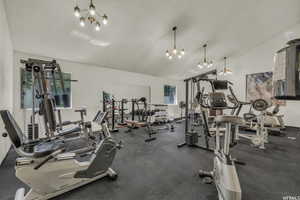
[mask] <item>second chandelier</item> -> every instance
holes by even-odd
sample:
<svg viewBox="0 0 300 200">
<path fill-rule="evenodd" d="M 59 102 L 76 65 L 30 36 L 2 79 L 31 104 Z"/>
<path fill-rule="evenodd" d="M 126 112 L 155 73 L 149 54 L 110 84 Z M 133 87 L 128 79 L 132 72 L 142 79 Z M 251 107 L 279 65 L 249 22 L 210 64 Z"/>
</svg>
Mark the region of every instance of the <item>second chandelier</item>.
<svg viewBox="0 0 300 200">
<path fill-rule="evenodd" d="M 166 58 L 167 56 L 170 60 L 174 57 L 178 57 L 176 58 L 180 59 L 184 56 L 185 52 L 184 49 L 180 50 L 181 51 L 177 50 L 176 43 L 177 42 L 176 39 L 176 34 L 177 28 L 176 26 L 172 28 L 173 34 L 173 49 L 171 50 L 166 50 Z"/>
</svg>

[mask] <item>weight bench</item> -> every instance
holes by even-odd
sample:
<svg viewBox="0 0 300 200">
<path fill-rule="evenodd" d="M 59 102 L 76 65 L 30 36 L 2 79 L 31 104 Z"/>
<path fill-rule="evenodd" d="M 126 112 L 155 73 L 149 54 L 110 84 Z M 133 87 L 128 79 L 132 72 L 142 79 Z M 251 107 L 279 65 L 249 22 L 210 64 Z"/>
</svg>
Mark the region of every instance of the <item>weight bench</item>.
<svg viewBox="0 0 300 200">
<path fill-rule="evenodd" d="M 127 123 L 126 127 L 129 129 L 125 132 L 132 132 L 132 129 L 136 129 L 138 128 L 145 127 L 146 125 L 146 123 L 145 122 L 141 122 L 130 120 L 125 120 L 126 125 Z"/>
<path fill-rule="evenodd" d="M 156 134 L 156 132 L 153 132 L 150 126 L 147 122 L 141 122 L 129 120 L 125 120 L 126 125 L 127 123 L 128 131 L 127 129 L 126 133 L 132 132 L 132 129 L 135 129 L 143 127 L 147 127 L 148 133 L 149 138 L 145 139 L 145 142 L 149 142 L 157 139 L 155 138 L 157 137 L 152 137 L 153 134 Z"/>
</svg>

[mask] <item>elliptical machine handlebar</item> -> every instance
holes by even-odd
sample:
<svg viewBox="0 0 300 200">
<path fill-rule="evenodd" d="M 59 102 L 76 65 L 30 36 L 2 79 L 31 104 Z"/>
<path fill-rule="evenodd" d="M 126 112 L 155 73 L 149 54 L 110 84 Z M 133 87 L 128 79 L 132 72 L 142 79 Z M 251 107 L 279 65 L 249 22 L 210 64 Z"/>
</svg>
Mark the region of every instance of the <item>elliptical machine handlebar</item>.
<svg viewBox="0 0 300 200">
<path fill-rule="evenodd" d="M 208 98 L 215 98 L 213 100 L 213 101 L 217 101 L 221 102 L 222 106 L 215 106 L 208 103 L 208 100 L 204 101 L 204 99 L 208 99 L 207 98 L 204 98 L 204 87 L 202 87 L 202 91 L 198 90 L 198 93 L 196 97 L 199 104 L 204 108 L 215 109 L 215 110 L 220 109 L 229 109 L 233 110 L 238 108 L 239 105 L 237 104 L 233 104 L 233 106 L 229 106 L 226 101 L 226 97 L 225 97 L 224 93 L 218 92 L 213 92 L 208 95 Z M 229 89 L 231 93 L 231 95 L 233 95 L 236 100 L 237 100 L 234 94 L 231 86 L 229 86 Z"/>
</svg>

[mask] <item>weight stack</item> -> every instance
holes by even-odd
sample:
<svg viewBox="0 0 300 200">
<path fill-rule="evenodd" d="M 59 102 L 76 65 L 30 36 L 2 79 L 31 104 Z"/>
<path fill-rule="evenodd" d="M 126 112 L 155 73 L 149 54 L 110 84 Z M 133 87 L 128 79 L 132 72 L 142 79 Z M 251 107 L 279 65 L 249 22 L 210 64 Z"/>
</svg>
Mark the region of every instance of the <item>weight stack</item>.
<svg viewBox="0 0 300 200">
<path fill-rule="evenodd" d="M 33 136 L 33 128 L 32 124 L 28 124 L 27 128 L 28 140 L 31 141 L 33 140 L 38 139 L 38 124 L 35 124 L 34 129 L 35 127 L 35 132 Z M 33 152 L 33 146 L 31 145 L 26 145 L 24 148 L 25 151 L 31 153 Z"/>
<path fill-rule="evenodd" d="M 186 137 L 186 141 L 187 145 L 191 146 L 197 144 L 198 142 L 198 133 L 196 132 L 188 132 L 185 137 Z"/>
<path fill-rule="evenodd" d="M 29 141 L 38 139 L 39 137 L 39 129 L 38 124 L 35 124 L 34 129 L 35 127 L 34 136 L 33 133 L 33 128 L 32 124 L 28 124 L 27 130 L 28 138 Z"/>
</svg>

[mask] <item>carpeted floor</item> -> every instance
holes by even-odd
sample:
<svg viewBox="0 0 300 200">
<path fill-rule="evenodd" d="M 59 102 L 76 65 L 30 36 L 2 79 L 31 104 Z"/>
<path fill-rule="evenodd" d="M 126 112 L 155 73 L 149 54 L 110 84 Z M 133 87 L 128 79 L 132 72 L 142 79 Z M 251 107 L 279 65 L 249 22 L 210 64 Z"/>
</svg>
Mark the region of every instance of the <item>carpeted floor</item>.
<svg viewBox="0 0 300 200">
<path fill-rule="evenodd" d="M 177 125 L 175 132 L 169 132 L 158 134 L 156 140 L 150 143 L 145 143 L 146 133 L 141 129 L 135 130 L 131 133 L 127 133 L 121 132 L 113 134 L 117 140 L 122 140 L 124 144 L 124 148 L 119 151 L 112 167 L 120 174 L 118 180 L 114 181 L 108 179 L 103 179 L 55 198 L 55 200 L 157 200 L 218 200 L 217 193 L 214 185 L 209 185 L 202 183 L 201 179 L 197 177 L 197 172 L 200 168 L 208 170 L 212 168 L 213 154 L 202 150 L 186 147 L 178 149 L 176 144 L 182 142 L 184 137 L 182 125 Z M 242 189 L 242 200 L 282 200 L 284 196 L 300 196 L 300 133 L 295 129 L 290 129 L 286 137 L 270 137 L 270 142 L 267 146 L 267 150 L 262 150 L 251 147 L 247 142 L 243 141 L 232 150 L 232 155 L 242 161 L 246 162 L 246 166 L 237 166 L 239 176 Z M 14 164 L 16 155 L 12 149 L 0 169 L 0 200 L 13 200 L 16 189 L 24 185 L 14 177 Z M 296 140 L 289 139 L 288 137 L 296 137 Z"/>
</svg>

